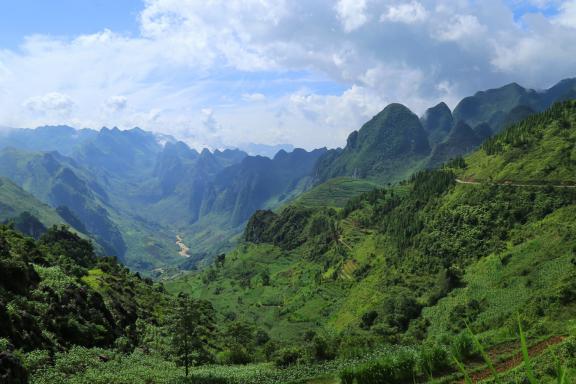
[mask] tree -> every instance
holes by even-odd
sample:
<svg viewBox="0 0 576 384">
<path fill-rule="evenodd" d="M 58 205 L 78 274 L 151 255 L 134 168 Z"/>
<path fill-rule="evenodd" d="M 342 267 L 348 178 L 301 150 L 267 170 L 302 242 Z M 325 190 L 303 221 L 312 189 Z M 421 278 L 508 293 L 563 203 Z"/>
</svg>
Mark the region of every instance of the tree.
<svg viewBox="0 0 576 384">
<path fill-rule="evenodd" d="M 189 373 L 189 367 L 198 363 L 206 362 L 210 360 L 209 343 L 215 331 L 215 325 L 214 310 L 211 303 L 207 301 L 192 299 L 187 295 L 182 293 L 178 296 L 174 324 L 173 343 L 176 354 L 179 361 L 185 367 L 186 377 Z"/>
</svg>

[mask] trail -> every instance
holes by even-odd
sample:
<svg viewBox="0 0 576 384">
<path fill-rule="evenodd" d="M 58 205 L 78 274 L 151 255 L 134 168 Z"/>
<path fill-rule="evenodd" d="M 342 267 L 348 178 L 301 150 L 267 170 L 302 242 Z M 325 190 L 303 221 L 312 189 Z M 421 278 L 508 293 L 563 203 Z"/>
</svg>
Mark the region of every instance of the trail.
<svg viewBox="0 0 576 384">
<path fill-rule="evenodd" d="M 482 184 L 495 185 L 509 186 L 520 187 L 544 187 L 567 188 L 576 188 L 576 185 L 556 184 L 527 184 L 517 183 L 510 181 L 504 180 L 506 181 L 491 182 L 479 181 L 471 179 L 472 180 L 464 180 L 456 178 L 455 181 L 459 184 L 484 185 Z"/>
<path fill-rule="evenodd" d="M 558 344 L 564 340 L 565 336 L 554 336 L 538 343 L 529 348 L 528 351 L 530 357 L 534 357 L 539 355 L 545 351 L 549 347 Z M 494 364 L 496 371 L 500 373 L 513 369 L 523 363 L 523 358 L 521 350 L 517 354 L 503 361 Z M 473 383 L 477 383 L 492 376 L 492 372 L 489 367 L 469 375 Z M 495 360 L 500 351 L 495 351 L 496 353 L 488 351 L 492 360 Z M 457 383 L 459 383 L 460 384 L 465 384 L 463 379 Z M 520 350 L 518 345 L 517 349 Z"/>
<path fill-rule="evenodd" d="M 176 238 L 176 243 L 180 249 L 179 254 L 180 256 L 188 258 L 189 257 L 190 257 L 189 251 L 189 247 L 184 243 L 182 237 L 179 235 L 177 235 Z"/>
</svg>

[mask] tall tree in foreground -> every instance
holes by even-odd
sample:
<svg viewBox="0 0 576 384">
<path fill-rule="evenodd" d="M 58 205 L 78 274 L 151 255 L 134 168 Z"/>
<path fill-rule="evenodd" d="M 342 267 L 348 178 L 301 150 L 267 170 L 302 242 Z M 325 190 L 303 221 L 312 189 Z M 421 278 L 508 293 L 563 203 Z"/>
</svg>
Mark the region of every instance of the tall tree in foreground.
<svg viewBox="0 0 576 384">
<path fill-rule="evenodd" d="M 177 306 L 174 321 L 174 326 L 173 343 L 177 357 L 179 363 L 185 367 L 186 377 L 189 373 L 189 367 L 201 363 L 211 361 L 210 342 L 214 335 L 215 327 L 214 310 L 212 305 L 209 301 L 191 299 L 187 294 L 179 294 L 177 301 Z"/>
</svg>

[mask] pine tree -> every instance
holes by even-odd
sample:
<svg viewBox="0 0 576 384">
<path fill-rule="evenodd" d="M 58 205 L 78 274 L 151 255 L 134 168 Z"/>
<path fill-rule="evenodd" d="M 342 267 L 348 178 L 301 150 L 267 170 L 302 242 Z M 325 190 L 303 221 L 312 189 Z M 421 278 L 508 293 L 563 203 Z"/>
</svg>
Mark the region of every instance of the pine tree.
<svg viewBox="0 0 576 384">
<path fill-rule="evenodd" d="M 209 342 L 213 335 L 215 329 L 214 310 L 210 302 L 190 298 L 187 294 L 179 294 L 178 299 L 174 322 L 173 345 L 179 361 L 185 368 L 186 378 L 189 374 L 189 367 L 199 363 L 206 362 L 209 358 L 210 353 L 208 352 Z"/>
</svg>

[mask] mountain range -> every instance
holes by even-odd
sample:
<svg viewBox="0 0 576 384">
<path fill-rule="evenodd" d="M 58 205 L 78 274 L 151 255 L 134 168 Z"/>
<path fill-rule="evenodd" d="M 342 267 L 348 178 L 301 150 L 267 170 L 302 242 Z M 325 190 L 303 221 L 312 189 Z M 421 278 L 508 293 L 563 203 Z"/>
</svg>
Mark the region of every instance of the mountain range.
<svg viewBox="0 0 576 384">
<path fill-rule="evenodd" d="M 345 181 L 334 188 L 345 185 L 347 198 L 366 191 L 366 185 L 386 185 L 401 181 L 420 170 L 434 168 L 451 159 L 471 152 L 489 137 L 508 126 L 548 107 L 555 102 L 576 97 L 576 79 L 567 79 L 544 91 L 529 90 L 515 84 L 481 92 L 463 99 L 452 111 L 444 102 L 430 108 L 420 118 L 402 104 L 390 104 L 358 130 L 351 133 L 344 148 L 288 151 L 281 149 L 272 157 L 252 156 L 238 149 L 197 151 L 170 136 L 156 134 L 138 129 L 125 130 L 103 128 L 99 131 L 61 126 L 6 130 L 0 134 L 0 175 L 9 179 L 41 202 L 53 208 L 52 219 L 44 224 L 51 225 L 55 217 L 82 233 L 91 236 L 106 254 L 114 255 L 135 270 L 161 273 L 171 267 L 189 268 L 233 247 L 240 238 L 245 223 L 256 210 L 279 208 L 298 198 L 303 193 L 332 179 Z M 182 257 L 176 241 L 178 235 L 190 250 Z M 264 150 L 255 144 L 253 149 Z"/>
<path fill-rule="evenodd" d="M 576 224 L 576 100 L 562 101 L 574 94 L 576 81 L 568 80 L 544 92 L 528 91 L 514 84 L 465 99 L 452 111 L 442 102 L 419 117 L 401 104 L 391 104 L 350 136 L 344 149 L 280 150 L 272 157 L 251 156 L 240 150 L 194 150 L 182 142 L 138 129 L 86 131 L 55 127 L 7 132 L 0 141 L 0 379 L 9 383 L 114 382 L 185 383 L 335 383 L 479 382 L 493 374 L 495 382 L 569 383 L 576 375 Z M 47 139 L 52 129 L 60 141 Z"/>
</svg>

